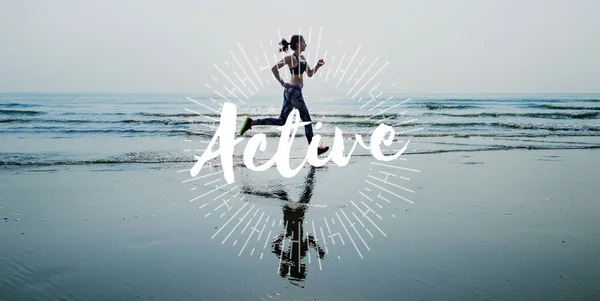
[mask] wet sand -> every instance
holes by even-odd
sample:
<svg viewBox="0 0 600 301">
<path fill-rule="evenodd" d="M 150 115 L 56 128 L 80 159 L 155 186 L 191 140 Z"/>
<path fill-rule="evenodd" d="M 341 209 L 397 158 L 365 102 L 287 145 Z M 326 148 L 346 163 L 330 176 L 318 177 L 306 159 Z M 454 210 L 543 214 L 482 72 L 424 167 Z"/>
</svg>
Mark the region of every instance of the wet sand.
<svg viewBox="0 0 600 301">
<path fill-rule="evenodd" d="M 191 164 L 122 164 L 68 167 L 20 168 L 0 173 L 0 198 L 0 300 L 314 300 L 524 300 L 592 300 L 600 298 L 600 257 L 599 185 L 600 169 L 597 150 L 513 150 L 404 155 L 407 160 L 391 162 L 394 167 L 383 166 L 369 157 L 356 156 L 347 167 L 304 168 L 295 178 L 282 179 L 274 168 L 259 174 L 238 166 L 235 170 L 236 183 L 226 186 L 219 174 L 188 182 L 189 173 L 179 171 L 191 168 Z M 203 170 L 200 176 L 220 172 L 217 168 Z"/>
</svg>

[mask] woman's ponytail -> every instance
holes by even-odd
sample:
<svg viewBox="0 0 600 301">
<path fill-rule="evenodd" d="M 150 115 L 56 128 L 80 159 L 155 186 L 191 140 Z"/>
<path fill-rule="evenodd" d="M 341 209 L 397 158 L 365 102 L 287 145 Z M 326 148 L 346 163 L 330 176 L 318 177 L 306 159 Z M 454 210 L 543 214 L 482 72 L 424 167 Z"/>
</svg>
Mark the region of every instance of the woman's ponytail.
<svg viewBox="0 0 600 301">
<path fill-rule="evenodd" d="M 279 45 L 283 46 L 278 50 L 281 52 L 287 52 L 289 47 L 290 43 L 289 43 L 284 39 L 283 38 L 279 44 Z"/>
</svg>

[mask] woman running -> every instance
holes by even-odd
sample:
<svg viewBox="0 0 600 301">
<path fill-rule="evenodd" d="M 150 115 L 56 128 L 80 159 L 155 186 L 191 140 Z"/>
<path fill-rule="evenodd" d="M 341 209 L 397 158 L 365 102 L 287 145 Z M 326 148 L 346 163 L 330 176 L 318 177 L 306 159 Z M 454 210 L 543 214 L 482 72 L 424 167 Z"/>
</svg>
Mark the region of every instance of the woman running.
<svg viewBox="0 0 600 301">
<path fill-rule="evenodd" d="M 314 69 L 312 70 L 301 53 L 306 49 L 306 44 L 304 38 L 300 35 L 293 35 L 289 43 L 283 38 L 280 44 L 282 47 L 279 51 L 287 52 L 290 47 L 295 52 L 291 55 L 288 55 L 271 69 L 277 81 L 285 88 L 283 95 L 284 97 L 282 109 L 279 118 L 269 118 L 252 120 L 254 119 L 247 117 L 240 131 L 241 136 L 255 125 L 272 125 L 283 126 L 292 110 L 298 108 L 302 122 L 311 122 L 310 114 L 302 96 L 303 80 L 302 74 L 306 72 L 307 76 L 311 77 L 325 64 L 322 58 L 319 60 Z M 289 67 L 291 74 L 291 79 L 290 83 L 286 83 L 280 78 L 279 69 L 286 65 Z M 305 125 L 305 135 L 310 145 L 313 135 L 312 124 Z M 329 146 L 319 146 L 316 154 L 321 155 L 329 150 Z"/>
</svg>

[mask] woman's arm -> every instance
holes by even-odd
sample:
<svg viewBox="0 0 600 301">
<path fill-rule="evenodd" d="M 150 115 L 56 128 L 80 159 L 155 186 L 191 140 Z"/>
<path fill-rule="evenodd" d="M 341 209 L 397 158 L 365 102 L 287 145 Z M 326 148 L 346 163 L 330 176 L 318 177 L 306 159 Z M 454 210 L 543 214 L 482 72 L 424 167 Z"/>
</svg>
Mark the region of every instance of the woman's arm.
<svg viewBox="0 0 600 301">
<path fill-rule="evenodd" d="M 309 65 L 307 63 L 307 75 L 308 77 L 312 77 L 316 73 L 319 68 L 325 64 L 323 60 L 324 59 L 320 59 L 317 63 L 315 67 L 315 69 L 311 69 Z"/>
<path fill-rule="evenodd" d="M 275 65 L 271 69 L 277 81 L 284 87 L 288 88 L 289 84 L 290 83 L 285 83 L 280 77 L 279 71 L 278 70 L 282 67 L 291 63 L 291 56 L 287 56 Z"/>
</svg>

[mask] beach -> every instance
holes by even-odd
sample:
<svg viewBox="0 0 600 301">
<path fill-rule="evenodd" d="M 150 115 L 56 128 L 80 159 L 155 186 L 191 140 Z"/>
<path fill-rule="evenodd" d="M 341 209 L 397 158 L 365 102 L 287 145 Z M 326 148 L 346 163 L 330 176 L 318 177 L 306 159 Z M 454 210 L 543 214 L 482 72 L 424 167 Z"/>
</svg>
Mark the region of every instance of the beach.
<svg viewBox="0 0 600 301">
<path fill-rule="evenodd" d="M 362 233 L 370 252 L 359 241 L 362 259 L 347 238 L 344 245 L 329 243 L 329 252 L 318 264 L 314 249 L 303 288 L 296 287 L 278 275 L 278 258 L 266 248 L 254 253 L 238 255 L 244 235 L 233 234 L 238 247 L 210 238 L 221 224 L 204 216 L 207 211 L 188 201 L 190 193 L 181 182 L 185 178 L 175 166 L 140 166 L 124 172 L 115 167 L 81 168 L 58 172 L 14 172 L 2 174 L 2 213 L 10 219 L 2 224 L 2 283 L 4 300 L 41 300 L 56 299 L 77 300 L 105 299 L 126 300 L 138 298 L 148 300 L 257 300 L 274 298 L 284 300 L 368 300 L 408 299 L 413 300 L 448 299 L 453 300 L 562 300 L 566 299 L 593 300 L 600 292 L 595 284 L 600 278 L 600 260 L 595 256 L 600 242 L 597 214 L 600 206 L 596 201 L 598 172 L 597 151 L 505 151 L 465 154 L 410 155 L 404 165 L 417 166 L 421 172 L 410 179 L 415 205 L 396 200 L 378 224 L 386 237 L 370 226 L 375 238 Z M 346 179 L 332 168 L 317 172 L 312 203 L 326 203 L 332 192 L 326 188 Z M 273 220 L 281 219 L 281 202 L 265 202 L 256 196 L 253 201 L 264 207 Z M 334 216 L 335 208 L 309 207 L 307 218 L 317 221 Z M 337 190 L 334 198 L 359 200 L 354 190 Z M 356 164 L 367 174 L 369 166 L 366 159 Z M 196 193 L 209 189 L 201 186 Z"/>
<path fill-rule="evenodd" d="M 4 95 L 2 161 L 0 169 L 0 300 L 594 300 L 600 298 L 600 260 L 596 254 L 600 247 L 600 204 L 597 200 L 600 175 L 597 104 L 590 95 L 506 97 L 421 97 L 414 100 L 413 116 L 397 116 L 399 121 L 420 118 L 404 129 L 427 128 L 417 133 L 407 132 L 400 138 L 410 143 L 400 159 L 387 162 L 376 160 L 365 149 L 358 149 L 347 166 L 340 167 L 331 162 L 320 168 L 303 167 L 294 178 L 283 178 L 274 166 L 261 173 L 245 167 L 241 154 L 250 137 L 260 132 L 267 132 L 267 152 L 257 155 L 259 163 L 270 159 L 278 142 L 275 128 L 253 129 L 235 149 L 234 166 L 235 183 L 227 184 L 218 160 L 204 167 L 195 178 L 188 172 L 212 136 L 189 133 L 203 123 L 194 115 L 176 116 L 189 105 L 180 94 L 165 96 L 116 95 L 122 105 L 106 105 L 106 96 L 73 95 L 44 105 L 29 96 Z M 354 133 L 367 137 L 377 122 L 357 123 L 364 115 L 352 113 L 357 107 L 342 107 L 335 99 L 315 109 L 325 126 L 318 132 L 331 144 L 333 124 L 347 133 L 346 149 L 350 148 Z M 305 143 L 301 128 L 291 153 L 293 168 L 303 159 Z M 240 111 L 238 122 L 246 115 L 277 112 L 277 103 Z M 385 152 L 395 153 L 400 143 Z M 480 115 L 496 111 L 496 116 Z"/>
</svg>

